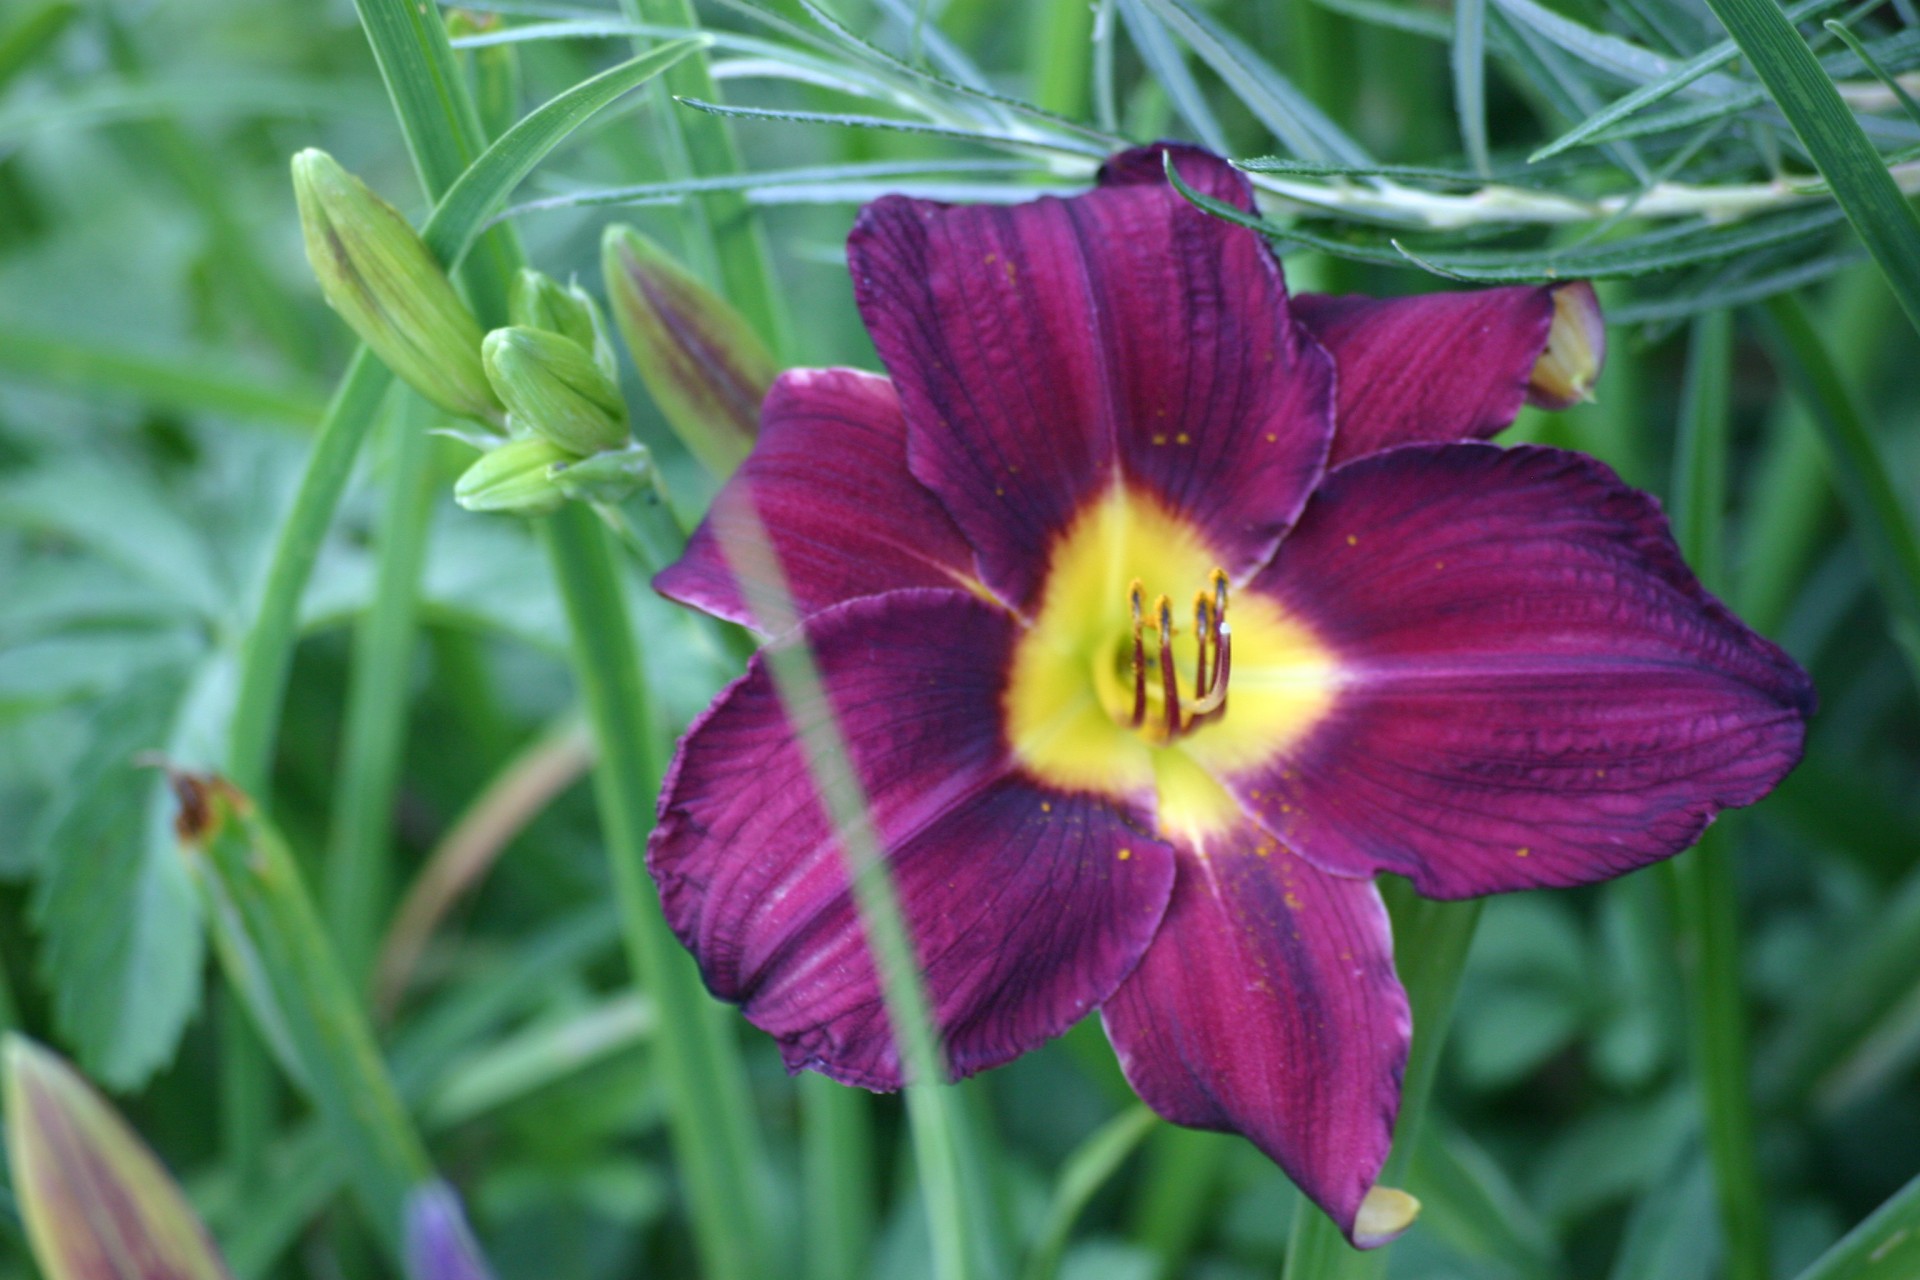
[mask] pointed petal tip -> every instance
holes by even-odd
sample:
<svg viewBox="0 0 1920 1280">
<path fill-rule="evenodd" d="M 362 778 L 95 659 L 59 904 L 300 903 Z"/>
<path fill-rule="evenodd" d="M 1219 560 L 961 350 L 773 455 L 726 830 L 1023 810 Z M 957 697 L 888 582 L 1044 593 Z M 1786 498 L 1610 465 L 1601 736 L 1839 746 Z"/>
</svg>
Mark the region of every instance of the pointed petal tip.
<svg viewBox="0 0 1920 1280">
<path fill-rule="evenodd" d="M 1350 1239 L 1356 1248 L 1364 1250 L 1377 1248 L 1391 1242 L 1411 1226 L 1421 1211 L 1421 1202 L 1415 1197 L 1399 1189 L 1376 1185 L 1367 1192 L 1356 1214 L 1350 1233 Z"/>
<path fill-rule="evenodd" d="M 1594 389 L 1606 362 L 1606 339 L 1604 319 L 1594 288 L 1587 281 L 1576 281 L 1551 287 L 1554 311 L 1546 346 L 1537 359 L 1529 379 L 1527 398 L 1531 404 L 1548 409 L 1562 409 L 1596 400 Z"/>
</svg>

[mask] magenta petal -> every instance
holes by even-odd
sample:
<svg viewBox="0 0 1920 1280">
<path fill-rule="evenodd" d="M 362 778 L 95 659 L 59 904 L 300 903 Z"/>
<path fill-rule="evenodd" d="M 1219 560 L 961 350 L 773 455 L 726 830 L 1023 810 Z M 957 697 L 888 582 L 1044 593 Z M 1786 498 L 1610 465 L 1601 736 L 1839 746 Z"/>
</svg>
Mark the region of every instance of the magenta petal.
<svg viewBox="0 0 1920 1280">
<path fill-rule="evenodd" d="M 1248 825 L 1199 856 L 1182 851 L 1173 899 L 1154 945 L 1103 1012 L 1108 1030 L 1130 1084 L 1153 1109 L 1176 1124 L 1244 1133 L 1351 1236 L 1357 1211 L 1388 1156 L 1410 1036 L 1410 1008 L 1393 968 L 1389 920 L 1372 881 L 1328 876 Z"/>
<path fill-rule="evenodd" d="M 654 585 L 664 595 L 729 620 L 756 625 L 723 552 L 721 535 L 737 524 L 742 502 L 750 496 L 777 554 L 797 611 L 802 617 L 845 600 L 903 587 L 951 587 L 973 578 L 973 553 L 938 502 L 907 472 L 904 422 L 895 390 L 886 378 L 850 369 L 800 369 L 778 377 L 764 404 L 759 442 L 720 495 L 680 559 L 657 576 Z"/>
<path fill-rule="evenodd" d="M 1533 367 L 1546 347 L 1554 312 L 1552 286 L 1518 286 L 1466 292 L 1445 292 L 1386 299 L 1357 296 L 1300 295 L 1294 299 L 1294 315 L 1333 356 L 1337 372 L 1336 432 L 1330 466 L 1401 444 L 1488 438 L 1511 424 L 1525 400 Z"/>
<path fill-rule="evenodd" d="M 1814 699 L 1809 679 L 1793 660 L 1707 595 L 1682 561 L 1657 504 L 1590 458 L 1554 449 L 1459 445 L 1402 447 L 1333 471 L 1271 566 L 1254 584 L 1306 619 L 1337 656 L 1343 680 L 1327 719 L 1267 768 L 1229 782 L 1267 827 L 1323 868 L 1344 874 L 1397 871 L 1430 896 L 1452 897 L 1606 879 L 1688 847 L 1719 809 L 1756 802 L 1797 762 Z"/>
<path fill-rule="evenodd" d="M 840 721 L 925 972 L 931 1002 L 956 1077 L 1007 1061 L 1059 1033 L 1108 997 L 1146 949 L 1172 891 L 1172 853 L 1107 800 L 1049 792 L 1016 774 L 1001 739 L 999 699 L 1015 628 L 1006 612 L 961 592 L 910 590 L 856 600 L 816 614 L 786 643 L 809 642 Z M 691 728 L 668 779 L 648 857 L 671 927 L 696 956 L 709 987 L 778 1039 L 790 1069 L 814 1068 L 843 1081 L 881 1089 L 902 1084 L 901 1068 L 845 874 L 844 859 L 761 658 Z M 801 713 L 813 724 L 823 708 Z"/>
<path fill-rule="evenodd" d="M 1197 211 L 1165 182 L 1158 148 L 1116 156 L 1106 170 L 1106 184 L 1083 196 L 1011 206 L 958 207 L 891 196 L 866 207 L 848 241 L 857 298 L 877 348 L 901 391 L 913 473 L 938 495 L 977 552 L 984 580 L 1009 602 L 1030 604 L 1045 571 L 1043 550 L 1091 497 L 1121 480 L 1144 490 L 1199 527 L 1236 576 L 1258 567 L 1291 524 L 1322 469 L 1331 431 L 1332 375 L 1328 358 L 1290 319 L 1279 267 L 1257 235 Z M 1215 193 L 1246 192 L 1243 178 L 1217 158 L 1184 147 L 1173 152 L 1184 177 Z"/>
</svg>

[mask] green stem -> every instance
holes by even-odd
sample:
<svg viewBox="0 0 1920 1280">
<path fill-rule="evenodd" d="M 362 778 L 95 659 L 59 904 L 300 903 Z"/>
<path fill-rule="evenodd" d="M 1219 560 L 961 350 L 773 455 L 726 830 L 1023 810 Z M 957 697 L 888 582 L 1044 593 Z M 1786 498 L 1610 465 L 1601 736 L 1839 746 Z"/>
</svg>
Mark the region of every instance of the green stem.
<svg viewBox="0 0 1920 1280">
<path fill-rule="evenodd" d="M 1154 1132 L 1148 1144 L 1147 1167 L 1128 1235 L 1155 1257 L 1154 1275 L 1164 1280 L 1187 1275 L 1186 1261 L 1198 1241 L 1210 1215 L 1220 1208 L 1217 1188 L 1232 1141 L 1220 1134 L 1167 1126 Z"/>
<path fill-rule="evenodd" d="M 645 870 L 645 846 L 664 762 L 650 727 L 652 712 L 607 533 L 588 509 L 571 507 L 544 523 L 543 531 L 572 632 L 576 674 L 601 753 L 594 780 L 629 960 L 642 985 L 659 1003 L 663 1027 L 671 1030 L 660 1038 L 660 1065 L 674 1103 L 669 1115 L 678 1155 L 691 1185 L 690 1204 L 707 1274 L 718 1279 L 772 1274 L 773 1256 L 751 1120 L 751 1096 L 738 1059 L 725 1035 L 714 1035 L 709 1006 L 690 958 L 668 930 Z"/>
<path fill-rule="evenodd" d="M 1727 1257 L 1729 1280 L 1765 1280 L 1768 1256 L 1764 1190 L 1758 1169 L 1748 1064 L 1745 1006 L 1740 984 L 1738 902 L 1727 825 L 1707 831 L 1692 854 L 1675 864 L 1690 1004 L 1687 1021 L 1692 1033 Z M 1689 355 L 1672 493 L 1676 534 L 1691 563 L 1709 589 L 1720 589 L 1723 575 L 1722 533 L 1726 501 L 1733 330 L 1730 313 L 1716 310 L 1695 321 Z"/>
<path fill-rule="evenodd" d="M 1800 392 L 1819 429 L 1829 469 L 1848 516 L 1850 528 L 1871 565 L 1897 643 L 1915 680 L 1920 685 L 1920 532 L 1892 478 L 1893 471 L 1865 417 L 1800 303 L 1790 295 L 1780 295 L 1766 304 L 1776 356 Z"/>
<path fill-rule="evenodd" d="M 247 794 L 265 798 L 273 744 L 297 631 L 299 604 L 332 517 L 350 477 L 354 459 L 374 421 L 382 398 L 392 379 L 389 370 L 364 348 L 357 352 L 326 413 L 291 508 L 276 541 L 262 593 L 250 616 L 254 619 L 241 647 L 239 686 L 228 742 L 227 774 Z"/>
<path fill-rule="evenodd" d="M 1396 882 L 1384 892 L 1394 917 L 1396 965 L 1408 995 L 1414 1029 L 1392 1149 L 1377 1185 L 1402 1187 L 1410 1167 L 1430 1099 L 1455 1001 L 1481 911 L 1483 901 L 1439 902 L 1418 898 Z M 1287 1253 L 1285 1280 L 1376 1280 L 1385 1275 L 1391 1246 L 1362 1253 L 1351 1248 L 1333 1222 L 1303 1197 L 1299 1197 Z"/>
<path fill-rule="evenodd" d="M 810 1071 L 800 1081 L 804 1177 L 802 1194 L 806 1217 L 803 1238 L 807 1280 L 838 1280 L 866 1274 L 875 1222 L 874 1208 L 879 1191 L 873 1180 L 873 1137 L 870 1110 L 860 1093 Z"/>
<path fill-rule="evenodd" d="M 390 887 L 390 829 L 405 740 L 421 578 L 433 508 L 435 438 L 428 434 L 423 402 L 409 394 L 390 418 L 392 448 L 385 503 L 378 529 L 378 568 L 373 601 L 358 623 L 354 636 L 341 755 L 322 888 L 326 920 L 345 969 L 356 985 L 364 983 Z"/>
</svg>

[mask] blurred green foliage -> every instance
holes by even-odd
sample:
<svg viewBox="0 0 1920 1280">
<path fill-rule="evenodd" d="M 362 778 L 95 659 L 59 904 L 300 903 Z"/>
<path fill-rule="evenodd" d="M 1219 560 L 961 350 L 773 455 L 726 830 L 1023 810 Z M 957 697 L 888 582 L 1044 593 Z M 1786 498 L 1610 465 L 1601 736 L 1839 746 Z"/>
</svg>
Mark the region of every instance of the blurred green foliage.
<svg viewBox="0 0 1920 1280">
<path fill-rule="evenodd" d="M 510 223 L 534 266 L 597 290 L 601 228 L 630 220 L 732 299 L 787 364 L 875 362 L 853 310 L 840 245 L 857 204 L 885 190 L 998 200 L 1077 186 L 1117 140 L 1189 135 L 1239 158 L 1280 157 L 1257 174 L 1296 288 L 1393 293 L 1444 287 L 1417 263 L 1480 279 L 1601 272 L 1615 348 L 1596 405 L 1522 419 L 1511 436 L 1587 449 L 1672 501 L 1675 469 L 1692 316 L 1732 312 L 1723 508 L 1703 517 L 1726 551 L 1716 588 L 1813 671 L 1823 699 L 1802 770 L 1725 836 L 1734 870 L 1756 1146 L 1772 1275 L 1795 1275 L 1915 1175 L 1920 1144 L 1920 699 L 1898 636 L 1917 589 L 1903 556 L 1920 506 L 1920 340 L 1833 201 L 1872 153 L 1912 192 L 1920 128 L 1881 74 L 1912 90 L 1920 40 L 1909 1 L 1795 9 L 1834 96 L 1819 99 L 1854 168 L 1802 138 L 1699 0 L 1494 0 L 1447 10 L 1385 0 L 1200 5 L 1181 0 L 768 3 L 720 0 L 699 13 L 718 38 L 706 88 L 671 91 L 755 114 L 711 115 L 652 85 L 570 137 L 520 192 Z M 160 778 L 133 763 L 146 750 L 197 766 L 224 762 L 240 646 L 325 401 L 352 348 L 302 261 L 286 157 L 323 146 L 417 222 L 429 211 L 354 10 L 343 1 L 14 2 L 0 12 L 0 1022 L 62 1045 L 179 1172 L 242 1277 L 383 1273 L 326 1137 L 292 1091 L 268 1087 L 251 1142 L 236 1140 L 234 1053 Z M 429 869 L 461 868 L 405 974 L 385 973 L 378 1031 L 398 1091 L 506 1278 L 692 1274 L 697 1266 L 654 1053 L 658 1011 L 628 985 L 606 865 L 576 737 L 565 618 L 532 528 L 455 509 L 450 482 L 472 455 L 454 443 L 408 460 L 398 443 L 432 416 L 396 392 L 320 549 L 274 753 L 268 802 L 310 885 L 329 881 L 345 776 L 365 766 L 343 716 L 395 540 L 395 493 L 429 492 L 414 604 L 386 657 L 398 753 L 380 866 L 364 878 L 383 932 Z M 1495 1279 L 1708 1277 L 1727 1265 L 1678 944 L 1685 916 L 1673 883 L 1654 870 L 1592 890 L 1494 900 L 1484 912 L 1410 1183 L 1427 1212 L 1388 1258 L 1389 1276 Z M 979 1175 L 1011 1241 L 1055 1229 L 1063 1175 L 1098 1167 L 1058 1271 L 1068 1277 L 1273 1275 L 1286 1255 L 1292 1199 L 1281 1174 L 1243 1142 L 1155 1127 L 1129 1155 L 1106 1126 L 1133 1104 L 1095 1025 L 957 1092 Z M 926 1275 L 927 1238 L 898 1100 L 821 1101 L 786 1080 L 770 1045 L 729 1019 L 744 1046 L 768 1167 L 756 1171 L 794 1274 Z M 662 35 L 624 9 L 516 1 L 472 6 L 460 57 L 489 133 Z M 645 590 L 643 535 L 623 603 L 641 640 L 651 739 L 663 745 L 739 667 L 737 649 Z M 636 433 L 660 461 L 673 508 L 697 516 L 713 486 L 628 373 Z M 8 1199 L 0 1194 L 0 1277 L 30 1275 Z M 1875 186 L 1878 244 L 1900 245 L 1902 201 Z M 760 244 L 770 246 L 777 298 L 746 296 Z M 1868 61 L 1818 22 L 1845 20 Z"/>
</svg>

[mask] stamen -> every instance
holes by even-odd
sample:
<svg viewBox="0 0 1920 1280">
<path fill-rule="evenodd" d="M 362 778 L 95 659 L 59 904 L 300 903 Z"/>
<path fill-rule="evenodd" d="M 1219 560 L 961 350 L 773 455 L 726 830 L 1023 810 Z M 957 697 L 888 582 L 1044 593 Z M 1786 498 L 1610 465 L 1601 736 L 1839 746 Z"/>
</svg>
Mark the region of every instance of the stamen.
<svg viewBox="0 0 1920 1280">
<path fill-rule="evenodd" d="M 1231 629 L 1226 623 L 1218 623 L 1215 630 L 1216 662 L 1213 685 L 1206 695 L 1197 700 L 1192 708 L 1192 719 L 1189 727 L 1197 726 L 1203 719 L 1223 712 L 1226 705 L 1231 658 Z"/>
<path fill-rule="evenodd" d="M 1208 690 L 1208 642 L 1212 629 L 1208 597 L 1204 591 L 1196 593 L 1194 604 L 1196 645 L 1197 652 L 1194 685 L 1195 697 L 1203 697 Z"/>
<path fill-rule="evenodd" d="M 1143 587 L 1139 579 L 1134 579 L 1129 590 L 1132 630 L 1132 672 L 1134 680 L 1134 699 L 1131 720 L 1131 727 L 1138 728 L 1144 723 L 1147 704 L 1146 669 L 1143 633 L 1144 624 L 1142 599 Z"/>
<path fill-rule="evenodd" d="M 1159 658 L 1162 680 L 1168 739 L 1178 738 L 1181 731 L 1181 711 L 1172 644 L 1172 616 L 1170 599 L 1164 594 L 1157 598 L 1155 608 L 1158 620 Z"/>
</svg>

